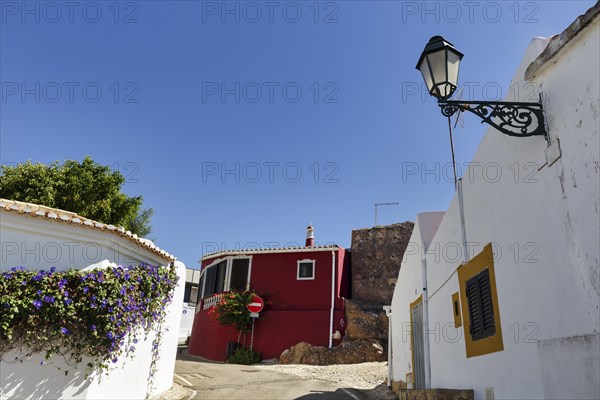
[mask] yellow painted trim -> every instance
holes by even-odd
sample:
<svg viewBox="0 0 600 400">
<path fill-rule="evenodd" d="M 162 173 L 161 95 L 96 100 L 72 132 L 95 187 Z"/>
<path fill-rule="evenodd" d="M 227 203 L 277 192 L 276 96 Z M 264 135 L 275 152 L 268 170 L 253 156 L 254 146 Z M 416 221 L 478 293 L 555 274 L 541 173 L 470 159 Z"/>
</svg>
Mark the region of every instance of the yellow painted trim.
<svg viewBox="0 0 600 400">
<path fill-rule="evenodd" d="M 467 358 L 493 353 L 503 350 L 503 342 L 500 315 L 496 285 L 492 246 L 488 243 L 482 251 L 470 261 L 460 266 L 457 271 L 459 281 L 460 293 L 460 300 L 464 307 L 462 307 L 462 314 L 464 325 L 463 329 L 465 340 L 466 354 Z M 487 267 L 489 271 L 490 287 L 494 313 L 496 331 L 495 335 L 475 341 L 472 340 L 469 330 L 470 322 L 467 298 L 466 297 L 466 282 L 471 278 L 485 269 Z"/>
<path fill-rule="evenodd" d="M 410 325 L 410 347 L 411 351 L 412 365 L 411 370 L 414 371 L 415 365 L 414 343 L 413 334 L 413 324 L 412 311 L 415 307 L 421 303 L 422 303 L 422 296 L 421 294 L 418 298 L 409 305 Z"/>
<path fill-rule="evenodd" d="M 454 324 L 455 328 L 462 326 L 461 311 L 461 309 L 459 299 L 459 294 L 460 293 L 456 292 L 452 295 L 452 310 L 454 318 Z"/>
</svg>

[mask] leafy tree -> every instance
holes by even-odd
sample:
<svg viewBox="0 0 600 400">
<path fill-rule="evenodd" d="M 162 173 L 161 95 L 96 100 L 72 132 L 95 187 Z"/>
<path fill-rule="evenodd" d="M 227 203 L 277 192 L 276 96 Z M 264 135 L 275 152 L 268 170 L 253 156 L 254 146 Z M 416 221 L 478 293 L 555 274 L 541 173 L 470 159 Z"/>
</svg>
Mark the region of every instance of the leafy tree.
<svg viewBox="0 0 600 400">
<path fill-rule="evenodd" d="M 26 162 L 13 166 L 3 165 L 0 170 L 0 197 L 15 200 L 34 203 L 77 213 L 82 216 L 108 224 L 120 226 L 144 238 L 151 232 L 150 219 L 154 210 L 141 208 L 143 200 L 141 196 L 130 197 L 121 191 L 125 178 L 120 172 L 94 162 L 88 155 L 81 163 L 73 160 L 66 160 L 61 165 L 58 161 L 47 164 Z"/>
</svg>

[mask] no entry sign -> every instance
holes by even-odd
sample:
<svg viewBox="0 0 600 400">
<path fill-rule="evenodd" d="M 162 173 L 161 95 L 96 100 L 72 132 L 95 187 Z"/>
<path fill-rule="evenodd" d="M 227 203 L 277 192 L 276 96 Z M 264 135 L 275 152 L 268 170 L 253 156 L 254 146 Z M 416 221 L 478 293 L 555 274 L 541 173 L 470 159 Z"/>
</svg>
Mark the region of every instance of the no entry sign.
<svg viewBox="0 0 600 400">
<path fill-rule="evenodd" d="M 249 312 L 254 313 L 259 313 L 264 307 L 264 303 L 263 299 L 258 296 L 254 296 L 251 300 L 251 302 L 246 306 Z"/>
</svg>

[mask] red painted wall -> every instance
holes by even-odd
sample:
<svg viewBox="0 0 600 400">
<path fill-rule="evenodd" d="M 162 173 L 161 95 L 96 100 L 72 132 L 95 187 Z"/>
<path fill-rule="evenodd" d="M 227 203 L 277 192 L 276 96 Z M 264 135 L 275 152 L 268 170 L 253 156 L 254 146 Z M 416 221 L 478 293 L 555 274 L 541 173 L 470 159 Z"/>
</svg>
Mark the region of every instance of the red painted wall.
<svg viewBox="0 0 600 400">
<path fill-rule="evenodd" d="M 316 251 L 314 252 L 272 253 L 256 254 L 252 255 L 251 288 L 259 293 L 265 293 L 270 303 L 260 315 L 261 319 L 256 321 L 255 330 L 254 350 L 261 352 L 263 358 L 276 358 L 287 348 L 302 341 L 317 345 L 327 346 L 329 339 L 330 309 L 331 305 L 332 251 Z M 220 325 L 206 310 L 196 313 L 188 350 L 189 354 L 198 355 L 213 360 L 224 361 L 228 342 L 237 340 L 238 333 L 233 327 Z M 334 331 L 339 330 L 343 335 L 345 331 L 345 321 L 342 297 L 349 296 L 350 288 L 347 252 L 341 248 L 335 252 L 334 291 Z M 304 259 L 315 260 L 315 280 L 297 280 L 297 262 Z M 203 268 L 217 259 L 221 256 L 203 261 Z M 335 345 L 342 341 L 333 341 Z M 247 347 L 250 339 L 248 333 Z"/>
<path fill-rule="evenodd" d="M 260 313 L 261 317 L 255 324 L 255 335 L 252 349 L 260 352 L 263 359 L 278 358 L 284 350 L 302 341 L 321 346 L 328 346 L 329 334 L 329 310 L 325 311 L 268 311 Z M 206 312 L 199 312 L 196 317 L 188 349 L 189 354 L 198 355 L 211 360 L 225 361 L 227 342 L 237 342 L 238 332 L 231 326 L 224 326 Z M 334 312 L 334 330 L 345 331 L 340 322 L 345 317 L 342 309 Z M 251 336 L 249 332 L 246 336 L 246 347 L 250 346 Z M 334 340 L 333 344 L 338 345 L 342 340 Z M 244 344 L 243 337 L 240 343 Z"/>
</svg>

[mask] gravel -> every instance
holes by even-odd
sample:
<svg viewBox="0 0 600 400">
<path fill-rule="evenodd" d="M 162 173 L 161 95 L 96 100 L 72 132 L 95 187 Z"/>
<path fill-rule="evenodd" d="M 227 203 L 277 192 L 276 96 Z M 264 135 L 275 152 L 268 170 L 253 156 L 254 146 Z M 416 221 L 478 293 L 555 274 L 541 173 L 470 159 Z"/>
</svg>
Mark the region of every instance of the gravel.
<svg viewBox="0 0 600 400">
<path fill-rule="evenodd" d="M 255 364 L 253 366 L 263 369 L 269 369 L 306 378 L 335 382 L 346 387 L 358 389 L 372 389 L 383 383 L 387 376 L 387 362 L 367 362 L 369 363 L 351 364 L 346 364 L 323 366 L 302 365 L 298 364 L 289 365 L 271 364 Z"/>
</svg>

